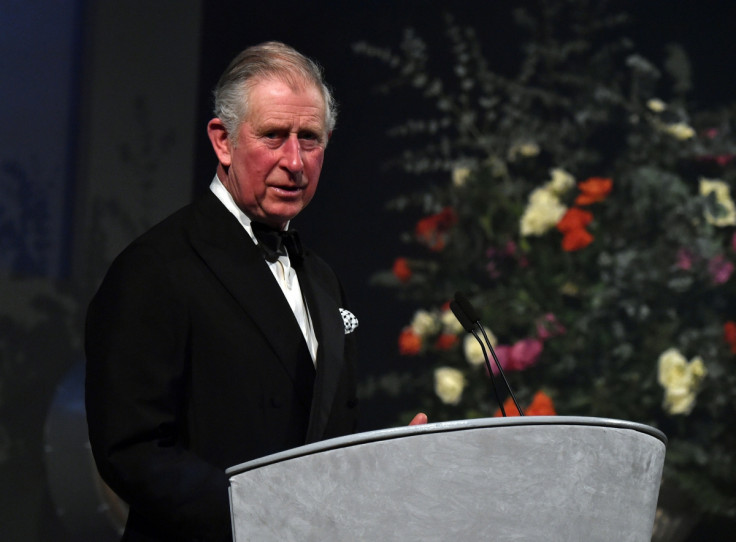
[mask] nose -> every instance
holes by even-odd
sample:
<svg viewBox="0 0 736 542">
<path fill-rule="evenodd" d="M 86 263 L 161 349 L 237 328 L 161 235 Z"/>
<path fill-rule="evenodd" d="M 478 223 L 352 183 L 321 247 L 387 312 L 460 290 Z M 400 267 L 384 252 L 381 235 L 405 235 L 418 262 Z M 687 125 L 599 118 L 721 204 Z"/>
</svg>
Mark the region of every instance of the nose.
<svg viewBox="0 0 736 542">
<path fill-rule="evenodd" d="M 304 165 L 301 154 L 301 149 L 297 134 L 291 134 L 284 143 L 282 148 L 283 150 L 282 163 L 284 167 L 293 173 L 301 173 L 303 169 Z"/>
</svg>

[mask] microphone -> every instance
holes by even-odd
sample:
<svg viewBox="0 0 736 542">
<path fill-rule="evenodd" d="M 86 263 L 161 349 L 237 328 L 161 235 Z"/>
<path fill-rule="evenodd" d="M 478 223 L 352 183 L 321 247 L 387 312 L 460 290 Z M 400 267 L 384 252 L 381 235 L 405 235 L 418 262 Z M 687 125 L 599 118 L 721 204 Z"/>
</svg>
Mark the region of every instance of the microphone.
<svg viewBox="0 0 736 542">
<path fill-rule="evenodd" d="M 483 355 L 485 360 L 486 366 L 490 376 L 495 397 L 503 416 L 507 416 L 502 402 L 500 398 L 488 355 L 485 346 L 474 328 L 474 324 L 464 311 L 460 307 L 456 300 L 450 301 L 450 309 L 456 317 L 465 330 L 473 335 L 481 347 Z"/>
<path fill-rule="evenodd" d="M 516 398 L 493 348 L 481 323 L 478 314 L 467 298 L 459 292 L 456 292 L 454 302 L 459 311 L 457 312 L 453 308 L 453 301 L 450 306 L 459 321 L 467 331 L 473 334 L 483 347 L 483 345 L 474 329 L 476 327 L 480 330 L 491 353 L 499 372 L 510 395 L 520 415 L 525 416 Z M 490 361 L 483 349 L 490 375 L 493 379 L 493 373 L 490 366 Z M 503 406 L 501 405 L 502 416 L 506 416 Z M 458 312 L 463 314 L 462 319 L 458 316 Z M 494 381 L 494 392 L 495 390 L 495 379 Z"/>
</svg>

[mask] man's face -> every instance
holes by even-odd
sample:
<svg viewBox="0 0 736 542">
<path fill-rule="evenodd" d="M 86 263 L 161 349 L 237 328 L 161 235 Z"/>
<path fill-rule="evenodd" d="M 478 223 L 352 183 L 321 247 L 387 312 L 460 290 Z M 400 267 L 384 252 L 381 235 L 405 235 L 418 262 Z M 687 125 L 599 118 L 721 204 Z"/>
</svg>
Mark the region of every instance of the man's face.
<svg viewBox="0 0 736 542">
<path fill-rule="evenodd" d="M 216 151 L 227 176 L 221 179 L 239 207 L 252 218 L 280 228 L 302 211 L 311 200 L 316 190 L 322 166 L 328 135 L 325 130 L 325 107 L 321 93 L 314 85 L 306 84 L 296 92 L 279 79 L 265 79 L 256 83 L 250 94 L 249 113 L 239 129 L 235 146 L 229 138 L 223 145 L 224 151 Z"/>
</svg>

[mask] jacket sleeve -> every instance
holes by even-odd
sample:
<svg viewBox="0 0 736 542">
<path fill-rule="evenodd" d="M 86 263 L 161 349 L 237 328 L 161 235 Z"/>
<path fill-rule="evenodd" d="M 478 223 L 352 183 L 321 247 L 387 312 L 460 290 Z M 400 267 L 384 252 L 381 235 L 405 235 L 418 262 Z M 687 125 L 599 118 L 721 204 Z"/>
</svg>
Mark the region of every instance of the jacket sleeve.
<svg viewBox="0 0 736 542">
<path fill-rule="evenodd" d="M 139 243 L 130 247 L 115 261 L 89 307 L 86 320 L 85 347 L 87 362 L 85 393 L 90 442 L 100 474 L 113 490 L 150 524 L 171 526 L 176 532 L 164 537 L 207 540 L 227 539 L 231 536 L 227 478 L 223 469 L 209 464 L 186 448 L 185 404 L 188 338 L 188 316 L 186 304 L 175 290 L 169 267 L 154 249 Z"/>
</svg>

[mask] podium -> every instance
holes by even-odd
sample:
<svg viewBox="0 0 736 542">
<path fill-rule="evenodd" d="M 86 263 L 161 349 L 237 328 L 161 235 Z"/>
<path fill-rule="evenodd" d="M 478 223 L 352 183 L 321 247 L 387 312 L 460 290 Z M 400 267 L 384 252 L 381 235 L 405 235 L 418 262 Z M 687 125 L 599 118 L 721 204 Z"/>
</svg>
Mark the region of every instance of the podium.
<svg viewBox="0 0 736 542">
<path fill-rule="evenodd" d="M 366 432 L 316 443 L 251 461 L 228 469 L 231 507 L 235 541 L 479 541 L 618 541 L 623 542 L 650 541 L 665 454 L 666 437 L 659 431 L 643 424 L 609 419 L 578 417 L 533 417 L 529 416 L 455 421 Z"/>
</svg>

